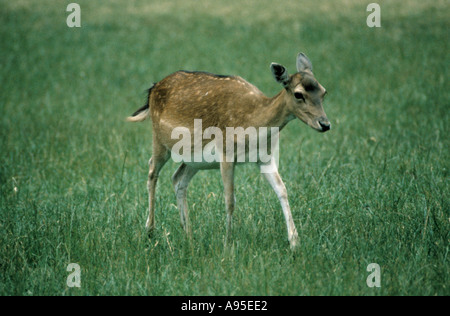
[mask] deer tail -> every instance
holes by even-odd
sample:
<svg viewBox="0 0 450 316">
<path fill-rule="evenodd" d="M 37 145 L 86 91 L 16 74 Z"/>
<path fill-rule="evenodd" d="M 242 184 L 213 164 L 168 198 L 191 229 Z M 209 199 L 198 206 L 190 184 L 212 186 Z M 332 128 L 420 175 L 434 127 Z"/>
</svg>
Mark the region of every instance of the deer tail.
<svg viewBox="0 0 450 316">
<path fill-rule="evenodd" d="M 133 114 L 125 119 L 129 122 L 141 122 L 148 118 L 150 115 L 150 98 L 151 92 L 155 85 L 154 83 L 148 90 L 147 100 L 146 104 L 133 113 Z"/>
</svg>

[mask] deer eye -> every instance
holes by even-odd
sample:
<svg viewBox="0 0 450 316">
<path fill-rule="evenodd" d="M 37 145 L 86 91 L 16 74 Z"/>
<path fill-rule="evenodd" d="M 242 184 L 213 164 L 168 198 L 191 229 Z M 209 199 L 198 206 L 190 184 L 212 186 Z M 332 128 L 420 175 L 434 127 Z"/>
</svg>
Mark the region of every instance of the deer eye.
<svg viewBox="0 0 450 316">
<path fill-rule="evenodd" d="M 300 92 L 296 92 L 295 91 L 294 96 L 297 100 L 301 100 L 305 101 L 304 95 Z"/>
</svg>

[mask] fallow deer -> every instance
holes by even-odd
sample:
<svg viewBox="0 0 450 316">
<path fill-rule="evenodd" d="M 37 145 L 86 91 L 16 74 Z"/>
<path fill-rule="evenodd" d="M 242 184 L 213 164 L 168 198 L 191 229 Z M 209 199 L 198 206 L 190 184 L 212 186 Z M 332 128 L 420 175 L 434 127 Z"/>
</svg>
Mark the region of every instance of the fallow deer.
<svg viewBox="0 0 450 316">
<path fill-rule="evenodd" d="M 145 227 L 150 231 L 154 230 L 155 191 L 159 173 L 171 155 L 171 150 L 177 141 L 171 136 L 174 129 L 181 126 L 188 129 L 194 135 L 194 120 L 201 119 L 203 131 L 213 126 L 225 131 L 227 127 L 276 127 L 280 130 L 290 121 L 297 118 L 319 132 L 329 131 L 331 126 L 322 105 L 326 90 L 315 78 L 312 71 L 312 63 L 305 54 L 299 53 L 296 61 L 297 73 L 289 75 L 285 67 L 276 63 L 271 63 L 271 70 L 275 80 L 283 86 L 282 91 L 272 98 L 267 97 L 256 87 L 238 76 L 223 76 L 202 72 L 177 71 L 152 86 L 148 92 L 147 103 L 126 120 L 133 122 L 140 122 L 151 116 L 153 131 L 152 156 L 149 162 L 148 188 L 149 198 L 149 213 Z M 190 162 L 182 162 L 172 178 L 182 225 L 187 234 L 191 236 L 191 227 L 189 221 L 187 201 L 187 190 L 189 182 L 199 170 L 216 168 L 220 169 L 224 187 L 225 204 L 227 213 L 227 240 L 230 236 L 233 210 L 235 209 L 234 176 L 236 161 L 222 159 L 220 163 Z M 278 172 L 275 161 L 273 158 L 268 162 L 257 161 L 260 168 L 270 166 L 270 172 L 263 174 L 277 195 L 282 207 L 287 227 L 289 243 L 293 249 L 298 243 L 298 234 L 295 227 L 288 201 L 286 188 Z M 207 140 L 202 140 L 202 147 L 206 145 Z M 226 149 L 222 149 L 225 157 Z M 190 150 L 194 151 L 194 145 Z"/>
</svg>

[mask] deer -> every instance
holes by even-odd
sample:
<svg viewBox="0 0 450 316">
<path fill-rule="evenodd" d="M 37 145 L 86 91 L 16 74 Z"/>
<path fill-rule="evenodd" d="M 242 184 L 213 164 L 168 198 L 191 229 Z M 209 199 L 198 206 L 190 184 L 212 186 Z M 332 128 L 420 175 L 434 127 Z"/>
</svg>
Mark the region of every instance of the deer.
<svg viewBox="0 0 450 316">
<path fill-rule="evenodd" d="M 229 127 L 272 127 L 281 130 L 292 120 L 298 119 L 313 129 L 322 133 L 332 129 L 323 107 L 323 100 L 327 91 L 314 77 L 312 63 L 304 53 L 298 53 L 296 61 L 297 72 L 291 75 L 283 65 L 271 62 L 270 67 L 273 77 L 283 88 L 275 97 L 268 97 L 256 87 L 239 76 L 226 76 L 197 71 L 177 71 L 154 84 L 149 90 L 146 104 L 126 119 L 130 122 L 141 122 L 150 117 L 152 124 L 152 155 L 149 161 L 149 169 L 147 186 L 148 192 L 148 216 L 145 227 L 150 234 L 155 229 L 155 195 L 158 178 L 161 170 L 171 156 L 171 150 L 178 140 L 173 138 L 172 131 L 181 126 L 194 134 L 194 120 L 201 120 L 203 131 L 212 126 L 224 131 Z M 224 159 L 213 162 L 183 161 L 172 177 L 172 181 L 180 214 L 182 227 L 188 236 L 192 236 L 192 230 L 190 225 L 187 198 L 188 185 L 199 170 L 212 169 L 220 169 L 223 185 L 226 213 L 226 240 L 230 239 L 232 224 L 232 218 L 236 205 L 234 179 L 236 159 Z M 299 239 L 288 200 L 287 190 L 278 170 L 276 162 L 273 158 L 268 161 L 255 161 L 259 168 L 269 167 L 270 172 L 262 172 L 280 202 L 286 224 L 289 244 L 292 249 L 298 247 Z M 219 153 L 224 158 L 228 149 L 223 147 Z M 201 140 L 201 148 L 205 147 L 207 140 Z M 194 143 L 190 150 L 194 151 Z"/>
</svg>

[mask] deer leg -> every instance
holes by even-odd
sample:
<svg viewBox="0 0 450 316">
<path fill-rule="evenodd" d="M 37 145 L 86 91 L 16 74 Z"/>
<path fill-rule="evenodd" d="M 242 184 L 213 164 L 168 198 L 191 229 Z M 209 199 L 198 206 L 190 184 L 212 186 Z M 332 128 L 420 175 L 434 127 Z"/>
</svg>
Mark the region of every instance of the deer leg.
<svg viewBox="0 0 450 316">
<path fill-rule="evenodd" d="M 187 199 L 187 190 L 189 183 L 198 171 L 199 170 L 190 167 L 183 162 L 174 174 L 172 178 L 174 188 L 177 200 L 177 206 L 180 211 L 181 223 L 187 235 L 191 237 L 192 233 L 189 221 Z"/>
<path fill-rule="evenodd" d="M 153 154 L 149 162 L 149 172 L 147 185 L 149 197 L 149 215 L 146 224 L 146 228 L 149 233 L 153 231 L 155 224 L 154 216 L 155 202 L 155 194 L 158 177 L 161 170 L 170 157 L 169 153 L 164 147 L 160 146 L 156 139 L 154 137 L 153 142 Z"/>
<path fill-rule="evenodd" d="M 298 244 L 298 234 L 294 224 L 288 200 L 286 187 L 279 174 L 275 164 L 274 160 L 272 160 L 269 173 L 263 173 L 265 177 L 277 195 L 282 207 L 284 216 L 286 221 L 288 236 L 291 248 L 295 248 Z"/>
<path fill-rule="evenodd" d="M 232 215 L 234 211 L 235 207 L 234 183 L 234 162 L 222 162 L 220 165 L 221 173 L 224 186 L 225 203 L 226 207 L 227 215 L 227 224 L 226 228 L 227 240 L 229 240 L 231 236 L 232 220 Z"/>
</svg>

